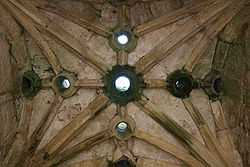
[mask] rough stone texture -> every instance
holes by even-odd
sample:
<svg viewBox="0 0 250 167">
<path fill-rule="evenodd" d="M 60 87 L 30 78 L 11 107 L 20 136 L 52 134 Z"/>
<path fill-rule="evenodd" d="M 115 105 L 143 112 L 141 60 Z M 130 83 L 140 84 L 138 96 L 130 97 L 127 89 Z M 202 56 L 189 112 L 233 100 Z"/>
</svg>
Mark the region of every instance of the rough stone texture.
<svg viewBox="0 0 250 167">
<path fill-rule="evenodd" d="M 16 115 L 15 100 L 12 93 L 14 89 L 14 82 L 12 72 L 11 55 L 10 57 L 9 51 L 10 47 L 7 40 L 6 33 L 2 28 L 2 26 L 0 26 L 0 48 L 1 52 L 0 57 L 0 88 L 1 86 L 0 93 L 0 128 L 1 126 L 0 135 L 0 159 L 2 162 L 4 156 L 6 156 L 6 154 L 12 143 L 14 138 L 16 127 Z"/>
<path fill-rule="evenodd" d="M 2 92 L 14 89 L 20 90 L 20 78 L 23 71 L 32 68 L 43 79 L 48 78 L 54 75 L 49 64 L 32 38 L 26 33 L 16 35 L 16 31 L 9 29 L 12 36 L 16 37 L 10 55 L 9 50 L 11 40 L 7 43 L 6 32 L 0 34 L 0 48 L 1 52 L 0 71 L 0 106 L 1 112 L 0 123 L 1 127 L 0 136 L 0 162 L 5 155 L 12 141 L 6 136 L 13 136 L 18 119 L 18 114 L 16 112 L 21 106 L 22 102 L 19 98 L 21 92 L 17 91 L 18 96 L 14 98 L 21 102 L 16 104 L 16 108 L 11 100 L 7 102 L 4 101 L 5 96 Z M 225 48 L 228 44 L 219 42 L 217 46 L 217 50 L 213 65 L 215 69 L 221 70 L 225 76 L 226 83 L 225 88 L 225 95 L 223 98 L 223 106 L 227 112 L 227 116 L 230 128 L 233 130 L 236 144 L 244 160 L 245 167 L 249 166 L 250 152 L 250 140 L 249 135 L 250 125 L 249 121 L 250 117 L 250 90 L 246 88 L 250 83 L 250 66 L 246 64 L 250 61 L 250 54 L 249 47 L 243 47 L 243 45 L 230 45 L 231 52 L 225 57 Z M 51 138 L 81 112 L 84 112 L 84 109 L 89 103 L 98 94 L 97 90 L 80 89 L 76 95 L 64 101 L 50 127 L 47 131 L 39 147 L 41 148 L 48 143 Z M 201 135 L 181 101 L 170 95 L 170 93 L 164 90 L 146 90 L 144 93 L 166 114 L 172 118 L 199 140 L 203 142 Z M 87 19 L 94 22 L 99 22 L 109 28 L 115 28 L 117 21 L 117 9 L 105 1 L 101 0 L 96 0 L 89 3 L 85 4 L 86 1 L 54 0 L 53 2 L 70 11 L 74 9 Z M 108 40 L 84 29 L 64 19 L 52 14 L 46 13 L 48 17 L 52 19 L 81 42 L 88 45 L 93 50 L 108 64 L 114 65 L 116 60 L 116 53 L 109 47 Z M 152 1 L 137 1 L 131 9 L 131 24 L 134 26 L 161 16 L 191 2 L 190 0 L 184 2 L 168 0 Z M 182 162 L 171 155 L 159 149 L 144 142 L 133 138 L 129 141 L 128 148 L 132 151 L 135 156 L 148 158 L 148 160 L 141 160 L 137 163 L 139 167 L 165 166 L 182 166 Z M 150 78 L 165 79 L 167 75 L 175 70 L 182 68 L 191 55 L 191 49 L 198 45 L 200 34 L 198 35 L 178 49 L 171 55 L 151 70 L 144 78 Z M 86 166 L 91 167 L 101 166 L 106 163 L 102 161 L 92 161 L 89 159 L 99 159 L 103 157 L 111 160 L 115 145 L 113 140 L 109 140 L 77 155 L 70 160 L 63 163 L 62 167 L 72 166 L 73 167 L 79 167 Z M 52 39 L 46 38 L 55 53 L 59 58 L 60 62 L 66 70 L 76 73 L 79 79 L 89 78 L 101 78 L 101 76 L 88 65 L 80 61 L 74 56 Z M 163 40 L 163 38 L 173 32 L 175 28 L 185 23 L 189 18 L 188 18 L 146 35 L 139 39 L 137 49 L 129 55 L 129 63 L 132 65 L 142 56 Z M 137 107 L 132 104 L 128 104 L 128 113 L 136 122 L 137 128 L 159 137 L 166 139 L 170 143 L 183 147 L 173 136 L 145 114 Z M 29 136 L 33 132 L 39 122 L 48 111 L 48 109 L 55 96 L 53 90 L 41 90 L 33 100 L 34 109 L 30 123 Z M 110 121 L 116 113 L 114 104 L 103 111 L 89 124 L 87 128 L 68 145 L 65 149 L 102 130 L 108 126 Z M 215 126 L 208 98 L 202 90 L 192 91 L 191 98 L 196 107 L 201 111 L 213 133 L 215 134 Z M 215 48 L 216 40 L 211 46 L 209 51 L 205 53 L 194 70 L 195 77 L 201 78 L 208 73 L 211 68 L 213 55 Z M 246 45 L 250 47 L 250 35 L 246 40 Z M 10 63 L 11 56 L 15 57 L 15 62 Z M 16 71 L 21 70 L 16 74 L 10 73 L 12 70 Z M 8 141 L 7 146 L 1 141 Z M 8 26 L 12 27 L 13 23 Z M 8 16 L 5 20 L 9 20 Z"/>
<path fill-rule="evenodd" d="M 248 88 L 250 83 L 249 80 L 249 56 L 250 58 L 249 41 L 250 37 L 249 34 L 250 30 L 247 25 L 250 21 L 249 16 L 249 12 L 243 12 L 247 10 L 245 8 L 242 13 L 235 17 L 227 30 L 232 28 L 232 31 L 228 31 L 224 33 L 222 39 L 224 42 L 219 40 L 217 43 L 217 47 L 213 63 L 213 68 L 219 70 L 223 74 L 224 80 L 224 94 L 222 98 L 223 106 L 225 110 L 229 126 L 232 130 L 235 143 L 241 155 L 243 160 L 244 166 L 250 166 L 250 140 L 249 136 L 250 130 L 249 125 L 250 127 L 249 117 L 250 119 L 249 104 L 249 90 Z M 239 28 L 239 23 L 246 18 L 249 20 L 245 20 L 244 25 L 240 24 L 242 29 L 241 28 L 240 34 L 235 33 L 235 29 Z M 227 43 L 228 39 L 231 43 Z"/>
</svg>

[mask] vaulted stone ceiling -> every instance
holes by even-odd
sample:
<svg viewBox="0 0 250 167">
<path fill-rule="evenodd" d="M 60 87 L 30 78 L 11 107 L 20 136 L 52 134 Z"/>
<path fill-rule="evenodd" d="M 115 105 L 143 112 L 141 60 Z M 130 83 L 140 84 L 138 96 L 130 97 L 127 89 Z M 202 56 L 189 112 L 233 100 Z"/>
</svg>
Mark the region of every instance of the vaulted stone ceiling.
<svg viewBox="0 0 250 167">
<path fill-rule="evenodd" d="M 5 0 L 0 2 L 0 114 L 0 166 L 6 167 L 47 166 L 95 167 L 136 165 L 140 167 L 163 166 L 194 166 L 229 167 L 242 166 L 241 157 L 245 167 L 250 165 L 249 113 L 250 109 L 250 71 L 250 30 L 248 26 L 250 19 L 250 2 L 242 0 L 85 0 Z M 128 80 L 131 85 L 115 85 L 120 76 Z"/>
</svg>

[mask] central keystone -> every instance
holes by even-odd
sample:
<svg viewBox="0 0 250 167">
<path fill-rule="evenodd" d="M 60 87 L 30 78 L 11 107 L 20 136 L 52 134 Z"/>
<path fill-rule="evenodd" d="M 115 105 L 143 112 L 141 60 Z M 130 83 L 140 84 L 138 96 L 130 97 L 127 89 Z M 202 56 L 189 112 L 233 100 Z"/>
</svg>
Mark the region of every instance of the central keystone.
<svg viewBox="0 0 250 167">
<path fill-rule="evenodd" d="M 129 102 L 134 101 L 139 99 L 142 93 L 142 90 L 144 86 L 144 84 L 142 76 L 136 73 L 134 67 L 127 65 L 117 65 L 112 68 L 112 70 L 108 72 L 104 78 L 104 81 L 105 85 L 104 90 L 105 94 L 109 97 L 112 102 L 117 104 L 124 105 L 128 104 Z"/>
</svg>

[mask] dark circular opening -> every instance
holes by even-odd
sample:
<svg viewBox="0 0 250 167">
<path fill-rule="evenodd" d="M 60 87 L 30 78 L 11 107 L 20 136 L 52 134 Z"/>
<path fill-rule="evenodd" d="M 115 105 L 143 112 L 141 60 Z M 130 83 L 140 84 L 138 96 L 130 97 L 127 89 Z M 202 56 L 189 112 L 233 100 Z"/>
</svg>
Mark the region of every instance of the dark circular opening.
<svg viewBox="0 0 250 167">
<path fill-rule="evenodd" d="M 187 93 L 191 91 L 192 89 L 193 82 L 190 78 L 186 77 L 180 77 L 182 78 L 178 78 L 175 82 L 175 86 L 176 90 L 182 93 Z"/>
<path fill-rule="evenodd" d="M 167 79 L 167 88 L 172 95 L 179 98 L 185 98 L 189 96 L 189 95 L 192 91 L 194 89 L 197 87 L 196 83 L 191 74 L 183 70 L 177 70 L 170 74 Z"/>
<path fill-rule="evenodd" d="M 39 77 L 35 72 L 31 71 L 28 71 L 24 73 L 22 78 L 21 85 L 21 90 L 23 94 L 26 98 L 31 98 L 35 96 L 41 88 L 41 81 Z"/>
<path fill-rule="evenodd" d="M 32 82 L 29 78 L 25 77 L 23 77 L 22 84 L 22 91 L 25 92 L 30 91 L 32 88 Z"/>
<path fill-rule="evenodd" d="M 116 162 L 114 166 L 117 167 L 132 167 L 131 163 L 129 162 L 131 161 L 125 160 L 120 160 Z"/>
<path fill-rule="evenodd" d="M 214 80 L 213 88 L 217 94 L 221 93 L 222 89 L 222 79 L 220 78 L 218 78 Z"/>
</svg>

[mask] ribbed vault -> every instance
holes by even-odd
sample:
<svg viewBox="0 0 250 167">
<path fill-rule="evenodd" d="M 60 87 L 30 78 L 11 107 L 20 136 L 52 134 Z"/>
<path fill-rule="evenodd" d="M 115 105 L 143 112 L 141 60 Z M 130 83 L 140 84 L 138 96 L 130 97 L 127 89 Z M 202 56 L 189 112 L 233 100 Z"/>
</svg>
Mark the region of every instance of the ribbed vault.
<svg viewBox="0 0 250 167">
<path fill-rule="evenodd" d="M 249 133 L 248 95 L 248 82 L 241 78 L 248 78 L 248 41 L 249 2 L 242 0 L 189 0 L 185 1 L 161 0 L 97 0 L 93 1 L 77 0 L 5 0 L 0 2 L 0 47 L 1 51 L 0 92 L 1 115 L 0 119 L 0 165 L 4 167 L 34 167 L 67 166 L 74 167 L 129 166 L 146 167 L 155 166 L 228 167 L 243 166 L 237 148 L 243 156 L 244 164 L 248 165 L 249 148 L 239 150 L 240 144 L 233 140 L 249 144 L 247 136 L 232 135 L 231 130 L 241 129 L 240 135 Z M 117 88 L 116 82 L 121 76 L 127 78 L 130 84 L 128 88 Z M 238 119 L 236 111 L 242 113 Z M 238 122 L 231 121 L 236 118 Z M 236 112 L 230 111 L 231 107 Z"/>
</svg>

